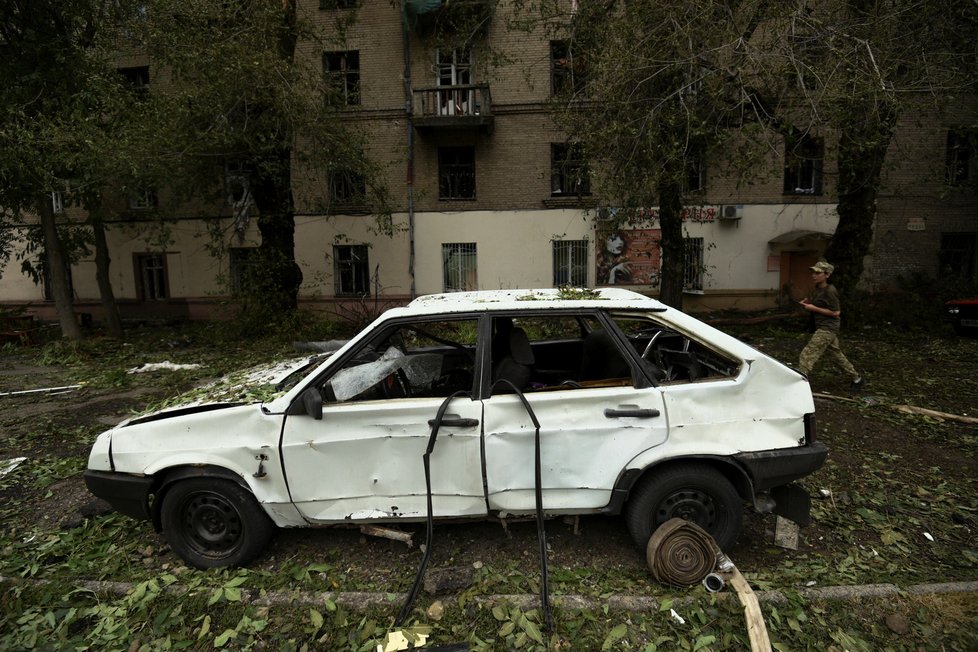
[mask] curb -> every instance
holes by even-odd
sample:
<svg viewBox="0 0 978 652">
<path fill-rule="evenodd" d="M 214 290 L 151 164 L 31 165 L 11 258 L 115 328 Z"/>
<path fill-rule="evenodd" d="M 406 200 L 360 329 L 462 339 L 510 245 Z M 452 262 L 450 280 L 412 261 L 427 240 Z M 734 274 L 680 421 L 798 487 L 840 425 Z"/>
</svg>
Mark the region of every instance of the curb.
<svg viewBox="0 0 978 652">
<path fill-rule="evenodd" d="M 330 602 L 355 610 L 364 610 L 373 606 L 390 606 L 403 604 L 407 593 L 278 591 L 264 593 L 242 588 L 242 603 L 273 607 L 290 605 L 315 606 Z M 914 596 L 927 595 L 978 593 L 978 581 L 915 584 L 902 587 L 890 583 L 849 586 L 832 586 L 816 588 L 802 588 L 792 592 L 808 600 L 838 601 L 867 598 L 883 598 L 905 594 Z M 653 596 L 613 595 L 604 600 L 585 596 L 568 594 L 551 596 L 553 605 L 569 611 L 580 611 L 604 609 L 629 612 L 659 611 L 661 602 Z M 527 609 L 539 606 L 539 596 L 527 594 L 495 594 L 486 596 L 473 596 L 468 602 L 490 605 L 505 602 Z M 83 580 L 76 583 L 75 587 L 98 593 L 124 595 L 133 590 L 135 583 Z M 783 590 L 767 590 L 754 592 L 761 603 L 781 604 L 789 600 Z M 32 583 L 39 585 L 53 584 L 48 580 L 35 580 L 0 576 L 0 585 Z M 674 605 L 692 604 L 705 595 L 687 595 L 671 600 Z M 733 592 L 725 591 L 715 595 L 722 599 L 735 597 Z M 442 601 L 451 604 L 457 600 L 453 595 Z M 178 586 L 172 585 L 165 590 L 176 593 Z"/>
</svg>

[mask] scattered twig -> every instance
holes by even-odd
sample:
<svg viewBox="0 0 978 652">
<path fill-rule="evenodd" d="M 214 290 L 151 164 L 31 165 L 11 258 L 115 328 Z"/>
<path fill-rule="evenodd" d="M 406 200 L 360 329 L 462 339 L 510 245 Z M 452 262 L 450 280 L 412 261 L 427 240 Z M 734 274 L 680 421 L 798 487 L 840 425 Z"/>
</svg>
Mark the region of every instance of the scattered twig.
<svg viewBox="0 0 978 652">
<path fill-rule="evenodd" d="M 44 393 L 63 392 L 67 390 L 75 390 L 83 386 L 79 383 L 78 385 L 74 385 L 26 390 L 22 390 L 9 392 L 0 392 L 0 396 L 12 396 L 36 393 Z"/>
</svg>

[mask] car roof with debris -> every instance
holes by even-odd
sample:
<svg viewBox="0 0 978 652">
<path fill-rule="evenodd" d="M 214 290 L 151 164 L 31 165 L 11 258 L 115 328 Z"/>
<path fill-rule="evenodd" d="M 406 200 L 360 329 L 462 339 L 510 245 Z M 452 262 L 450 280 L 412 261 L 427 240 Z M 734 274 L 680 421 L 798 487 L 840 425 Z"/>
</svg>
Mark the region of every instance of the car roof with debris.
<svg viewBox="0 0 978 652">
<path fill-rule="evenodd" d="M 406 306 L 389 310 L 386 316 L 404 316 L 459 312 L 511 311 L 563 308 L 600 307 L 605 309 L 626 308 L 643 308 L 655 310 L 665 310 L 666 306 L 658 301 L 633 291 L 619 288 L 578 289 L 546 288 L 542 289 L 521 289 L 474 291 L 424 295 L 417 298 Z"/>
</svg>

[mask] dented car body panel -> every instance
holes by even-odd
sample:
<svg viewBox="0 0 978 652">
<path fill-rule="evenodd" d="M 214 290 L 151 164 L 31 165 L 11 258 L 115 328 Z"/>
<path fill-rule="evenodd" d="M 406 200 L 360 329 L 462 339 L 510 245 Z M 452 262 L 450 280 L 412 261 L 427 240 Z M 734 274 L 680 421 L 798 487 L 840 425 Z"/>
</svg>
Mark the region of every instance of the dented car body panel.
<svg viewBox="0 0 978 652">
<path fill-rule="evenodd" d="M 700 470 L 719 469 L 727 480 L 743 500 L 761 505 L 760 494 L 818 469 L 827 452 L 814 438 L 814 404 L 807 380 L 789 367 L 690 316 L 630 291 L 600 288 L 569 299 L 558 290 L 525 290 L 434 295 L 388 311 L 335 352 L 282 365 L 272 377 L 280 382 L 261 404 L 233 405 L 226 394 L 219 402 L 201 401 L 130 420 L 99 436 L 89 458 L 89 487 L 125 513 L 169 522 L 194 521 L 195 515 L 167 519 L 167 511 L 199 509 L 207 501 L 165 499 L 184 477 L 211 476 L 243 487 L 277 527 L 423 519 L 427 515 L 428 492 L 422 458 L 430 445 L 431 508 L 435 517 L 480 517 L 530 514 L 535 510 L 534 452 L 539 422 L 542 504 L 549 515 L 617 512 L 627 507 L 636 488 L 655 482 L 658 470 L 683 464 L 695 487 Z"/>
</svg>

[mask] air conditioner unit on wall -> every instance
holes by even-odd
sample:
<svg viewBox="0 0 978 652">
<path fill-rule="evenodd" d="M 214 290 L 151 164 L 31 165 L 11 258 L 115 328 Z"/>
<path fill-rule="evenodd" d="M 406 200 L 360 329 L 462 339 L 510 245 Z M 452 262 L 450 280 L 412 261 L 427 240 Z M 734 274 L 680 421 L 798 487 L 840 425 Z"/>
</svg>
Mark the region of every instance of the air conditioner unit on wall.
<svg viewBox="0 0 978 652">
<path fill-rule="evenodd" d="M 719 217 L 720 220 L 738 220 L 743 217 L 744 209 L 744 205 L 722 205 Z"/>
</svg>

